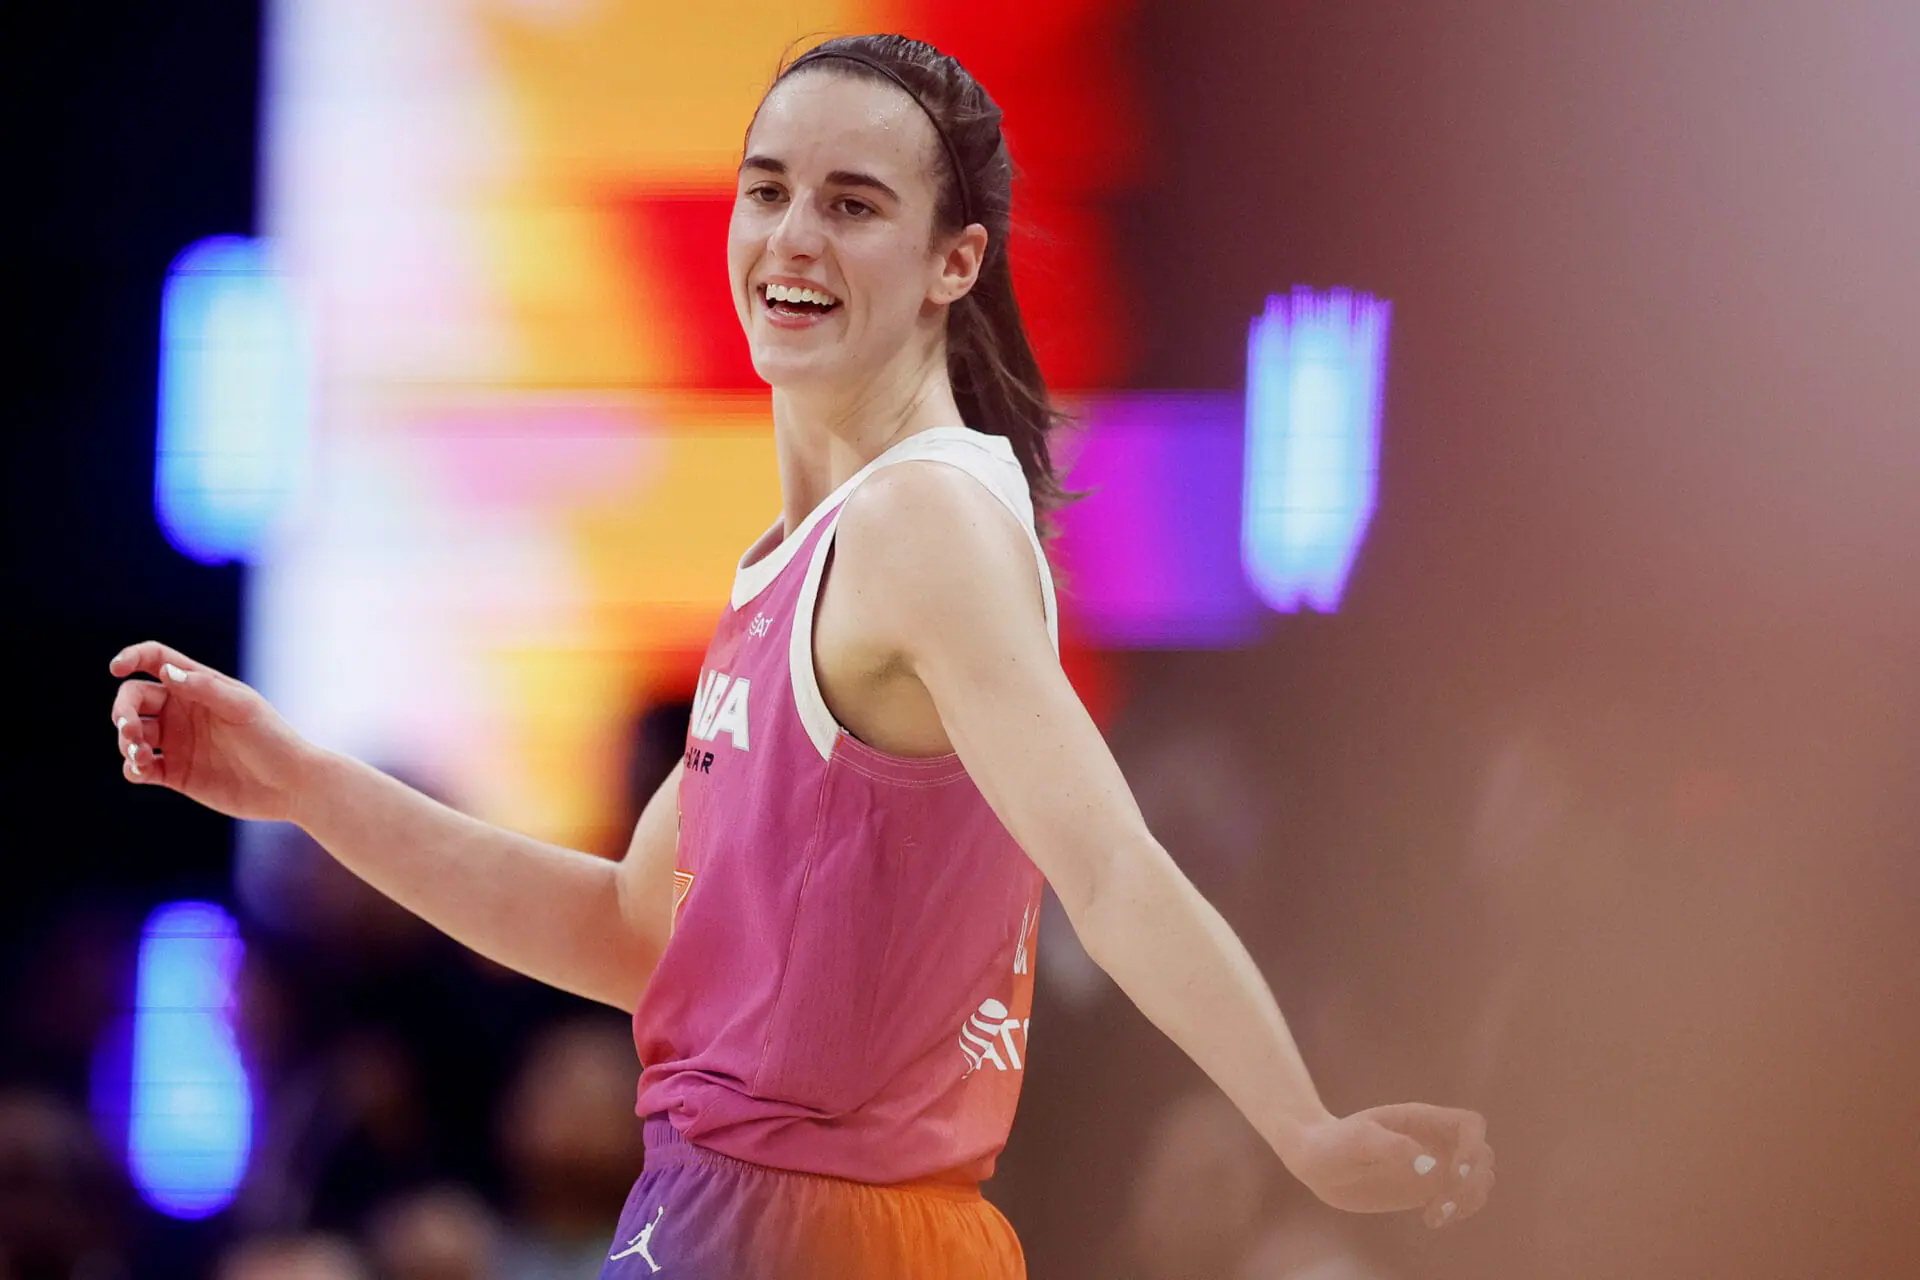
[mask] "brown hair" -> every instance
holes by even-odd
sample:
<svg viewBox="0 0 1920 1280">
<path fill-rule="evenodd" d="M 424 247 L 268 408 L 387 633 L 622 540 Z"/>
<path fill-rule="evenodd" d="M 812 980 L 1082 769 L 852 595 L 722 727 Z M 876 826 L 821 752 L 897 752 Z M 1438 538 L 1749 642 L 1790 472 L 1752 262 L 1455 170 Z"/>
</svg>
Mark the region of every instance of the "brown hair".
<svg viewBox="0 0 1920 1280">
<path fill-rule="evenodd" d="M 936 235 L 961 231 L 970 217 L 988 231 L 988 249 L 973 289 L 948 310 L 948 373 L 959 410 L 969 427 L 1007 438 L 1024 470 L 1043 532 L 1051 528 L 1050 514 L 1072 496 L 1064 493 L 1049 450 L 1049 433 L 1067 417 L 1054 406 L 1035 356 L 1014 291 L 1007 246 L 1011 223 L 1013 166 L 1001 131 L 1002 110 L 958 61 L 924 42 L 896 34 L 837 37 L 786 61 L 774 84 L 802 69 L 826 69 L 901 87 L 921 106 L 933 124 L 943 150 L 934 225 Z"/>
</svg>

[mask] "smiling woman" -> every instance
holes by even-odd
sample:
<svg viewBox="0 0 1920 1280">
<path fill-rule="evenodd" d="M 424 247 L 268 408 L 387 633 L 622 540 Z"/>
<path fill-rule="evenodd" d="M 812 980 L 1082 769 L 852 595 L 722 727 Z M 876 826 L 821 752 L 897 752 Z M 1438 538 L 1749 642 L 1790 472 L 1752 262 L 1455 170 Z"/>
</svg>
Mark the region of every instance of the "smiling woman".
<svg viewBox="0 0 1920 1280">
<path fill-rule="evenodd" d="M 1014 292 L 1009 255 L 1013 170 L 996 103 L 959 63 L 920 41 L 881 34 L 830 40 L 787 66 L 759 108 L 748 134 L 728 252 L 736 299 L 757 372 L 775 388 L 776 414 L 783 391 L 805 397 L 809 385 L 857 370 L 873 377 L 885 357 L 892 378 L 910 378 L 940 362 L 960 420 L 1006 440 L 1022 466 L 1043 526 L 1062 495 L 1046 441 L 1060 419 L 1042 377 Z M 770 338 L 788 329 L 771 287 L 816 291 L 832 304 L 804 315 L 803 331 L 824 314 L 845 327 L 830 358 L 821 360 Z M 770 259 L 810 268 L 780 273 Z M 826 279 L 827 256 L 840 279 Z M 818 252 L 831 235 L 832 255 Z"/>
<path fill-rule="evenodd" d="M 297 821 L 346 865 L 410 910 L 506 966 L 632 1011 L 648 1152 L 603 1273 L 607 1277 L 1022 1277 L 1020 1243 L 979 1189 L 1008 1139 L 1027 1059 L 1039 906 L 1050 882 L 1091 958 L 1210 1076 L 1289 1169 L 1330 1205 L 1362 1212 L 1419 1208 L 1436 1228 L 1471 1217 L 1492 1187 L 1492 1156 L 1475 1113 L 1408 1103 L 1336 1118 L 1322 1104 L 1279 1010 L 1244 948 L 1147 829 L 1109 750 L 1060 668 L 1053 583 L 1041 531 L 1060 497 L 1047 438 L 1057 419 L 1022 323 L 1007 259 L 1012 170 L 994 101 L 955 60 L 906 37 L 836 39 L 794 60 L 762 100 L 746 138 L 727 248 L 732 295 L 757 373 L 769 385 L 783 512 L 746 552 L 704 661 L 684 759 L 648 805 L 618 866 L 468 819 L 347 758 L 305 743 L 251 689 L 157 644 L 136 645 L 114 660 L 123 684 L 114 709 L 128 781 L 169 786 L 233 815 Z"/>
</svg>

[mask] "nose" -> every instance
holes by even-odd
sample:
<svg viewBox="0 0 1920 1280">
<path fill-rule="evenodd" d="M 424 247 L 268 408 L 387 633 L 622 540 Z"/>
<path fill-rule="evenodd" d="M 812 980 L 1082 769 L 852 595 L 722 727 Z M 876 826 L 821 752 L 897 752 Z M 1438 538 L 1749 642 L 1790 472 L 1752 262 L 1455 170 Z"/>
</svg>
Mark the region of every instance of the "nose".
<svg viewBox="0 0 1920 1280">
<path fill-rule="evenodd" d="M 824 238 L 821 223 L 811 198 L 795 198 L 789 202 L 768 240 L 769 249 L 780 258 L 791 260 L 808 260 L 819 256 Z"/>
</svg>

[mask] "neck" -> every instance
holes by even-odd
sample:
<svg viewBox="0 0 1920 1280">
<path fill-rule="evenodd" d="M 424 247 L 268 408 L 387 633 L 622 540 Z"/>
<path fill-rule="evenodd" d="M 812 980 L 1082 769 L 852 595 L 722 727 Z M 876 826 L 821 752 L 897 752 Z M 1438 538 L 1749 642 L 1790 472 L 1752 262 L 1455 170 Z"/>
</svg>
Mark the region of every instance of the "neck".
<svg viewBox="0 0 1920 1280">
<path fill-rule="evenodd" d="M 944 346 L 907 374 L 873 379 L 855 388 L 773 389 L 772 399 L 776 447 L 782 490 L 784 528 L 789 534 L 817 506 L 868 463 L 900 441 L 934 427 L 959 425 L 961 420 L 947 374 Z"/>
</svg>

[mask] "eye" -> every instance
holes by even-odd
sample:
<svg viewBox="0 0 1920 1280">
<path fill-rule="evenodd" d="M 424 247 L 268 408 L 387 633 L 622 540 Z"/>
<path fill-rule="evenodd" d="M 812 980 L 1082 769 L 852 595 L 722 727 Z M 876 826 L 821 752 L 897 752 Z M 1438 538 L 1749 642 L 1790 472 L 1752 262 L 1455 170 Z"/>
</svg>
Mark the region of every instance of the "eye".
<svg viewBox="0 0 1920 1280">
<path fill-rule="evenodd" d="M 861 200 L 849 197 L 845 197 L 835 203 L 839 208 L 850 217 L 857 219 L 864 219 L 875 214 L 877 210 L 871 205 Z"/>
<path fill-rule="evenodd" d="M 782 198 L 784 193 L 776 185 L 768 183 L 761 183 L 750 187 L 746 193 L 748 199 L 758 203 L 766 204 L 773 203 Z"/>
</svg>

